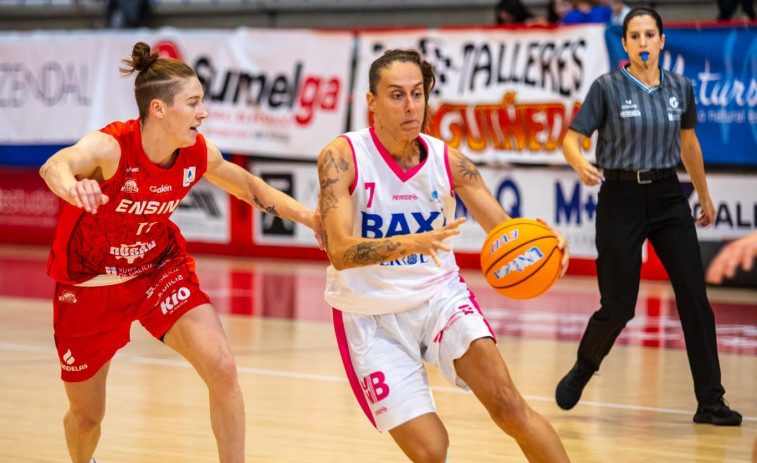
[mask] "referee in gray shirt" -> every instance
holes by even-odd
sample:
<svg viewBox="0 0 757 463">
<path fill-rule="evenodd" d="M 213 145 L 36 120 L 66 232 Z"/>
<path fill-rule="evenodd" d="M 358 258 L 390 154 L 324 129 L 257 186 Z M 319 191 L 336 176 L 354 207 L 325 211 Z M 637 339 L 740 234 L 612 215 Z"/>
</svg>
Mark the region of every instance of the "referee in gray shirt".
<svg viewBox="0 0 757 463">
<path fill-rule="evenodd" d="M 672 284 L 684 335 L 698 406 L 693 418 L 696 423 L 739 426 L 743 417 L 725 403 L 717 349 L 714 316 L 708 300 L 695 224 L 706 226 L 714 221 L 715 209 L 708 192 L 701 150 L 695 131 L 697 117 L 692 84 L 686 77 L 662 70 L 658 64 L 665 37 L 660 16 L 649 8 L 635 8 L 627 15 L 623 24 L 623 45 L 631 62 L 626 67 L 602 76 L 595 81 L 563 141 L 563 154 L 584 185 L 600 184 L 596 220 L 597 274 L 602 306 L 591 317 L 578 348 L 577 362 L 556 388 L 556 400 L 561 409 L 571 409 L 579 400 L 583 389 L 608 353 L 627 322 L 633 318 L 639 289 L 642 244 L 648 237 L 665 268 Z M 697 193 L 703 212 L 695 222 L 676 175 L 676 164 L 683 162 Z M 597 130 L 596 159 L 602 173 L 582 156 L 580 145 Z"/>
</svg>

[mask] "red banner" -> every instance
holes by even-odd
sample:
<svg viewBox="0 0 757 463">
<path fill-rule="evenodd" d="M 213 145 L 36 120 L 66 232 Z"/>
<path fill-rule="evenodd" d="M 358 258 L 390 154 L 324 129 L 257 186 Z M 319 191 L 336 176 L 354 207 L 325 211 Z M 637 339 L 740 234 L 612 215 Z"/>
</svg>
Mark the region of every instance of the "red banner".
<svg viewBox="0 0 757 463">
<path fill-rule="evenodd" d="M 36 169 L 26 169 L 2 168 L 0 172 L 0 242 L 26 244 L 47 244 L 52 242 L 57 224 L 60 208 L 60 199 L 49 190 Z"/>
</svg>

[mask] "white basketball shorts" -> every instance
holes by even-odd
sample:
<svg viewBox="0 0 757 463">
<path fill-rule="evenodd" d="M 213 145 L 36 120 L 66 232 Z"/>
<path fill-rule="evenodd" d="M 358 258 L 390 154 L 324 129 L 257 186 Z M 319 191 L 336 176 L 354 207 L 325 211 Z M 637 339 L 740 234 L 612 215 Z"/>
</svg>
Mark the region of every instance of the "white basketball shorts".
<svg viewBox="0 0 757 463">
<path fill-rule="evenodd" d="M 447 286 L 426 303 L 416 308 L 403 312 L 379 315 L 363 315 L 333 310 L 333 321 L 342 359 L 353 391 L 364 412 L 379 431 L 386 431 L 424 414 L 436 411 L 423 361 L 436 365 L 449 382 L 468 391 L 468 387 L 455 371 L 454 361 L 463 355 L 474 340 L 494 336 L 473 295 L 463 281 L 456 281 Z"/>
</svg>

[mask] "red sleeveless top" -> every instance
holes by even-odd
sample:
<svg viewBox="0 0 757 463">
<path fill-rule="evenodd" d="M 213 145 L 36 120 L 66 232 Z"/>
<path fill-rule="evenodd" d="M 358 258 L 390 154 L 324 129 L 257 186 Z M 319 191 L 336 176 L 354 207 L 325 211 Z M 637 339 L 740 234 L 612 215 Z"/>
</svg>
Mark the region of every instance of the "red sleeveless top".
<svg viewBox="0 0 757 463">
<path fill-rule="evenodd" d="M 114 137 L 120 143 L 121 155 L 118 168 L 113 177 L 101 183 L 100 188 L 110 201 L 92 214 L 62 200 L 62 212 L 48 261 L 48 274 L 59 283 L 77 284 L 103 274 L 127 277 L 136 276 L 154 269 L 162 258 L 177 247 L 185 251 L 186 244 L 178 228 L 169 218 L 190 189 L 203 175 L 207 169 L 207 149 L 204 137 L 198 133 L 195 145 L 180 150 L 172 167 L 163 168 L 151 162 L 143 150 L 139 120 L 115 122 L 100 130 Z"/>
</svg>

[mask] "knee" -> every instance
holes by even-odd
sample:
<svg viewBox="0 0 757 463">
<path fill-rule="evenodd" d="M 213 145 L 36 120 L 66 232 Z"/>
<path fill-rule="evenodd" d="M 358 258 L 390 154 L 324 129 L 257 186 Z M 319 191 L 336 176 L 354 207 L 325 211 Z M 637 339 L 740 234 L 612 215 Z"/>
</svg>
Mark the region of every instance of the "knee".
<svg viewBox="0 0 757 463">
<path fill-rule="evenodd" d="M 599 322 L 613 328 L 621 328 L 625 327 L 627 323 L 633 319 L 635 315 L 635 301 L 634 304 L 628 307 L 622 307 L 618 304 L 613 306 L 604 306 L 594 313 L 593 318 L 595 322 Z"/>
<path fill-rule="evenodd" d="M 528 424 L 530 409 L 520 394 L 513 388 L 502 388 L 498 393 L 493 403 L 489 407 L 489 412 L 492 418 L 499 427 L 509 435 L 516 438 L 528 428 Z"/>
<path fill-rule="evenodd" d="M 64 418 L 65 423 L 74 427 L 84 433 L 90 432 L 99 427 L 104 417 L 105 412 L 104 407 L 76 407 L 71 405 Z"/>
<path fill-rule="evenodd" d="M 413 448 L 413 455 L 410 455 L 411 460 L 415 463 L 444 463 L 447 461 L 448 445 L 448 440 L 443 440 L 445 441 L 432 443 L 428 442 L 420 443 Z"/>
<path fill-rule="evenodd" d="M 233 355 L 229 352 L 225 352 L 214 360 L 205 370 L 204 378 L 209 387 L 213 389 L 224 390 L 238 388 L 238 376 L 237 367 Z"/>
</svg>

